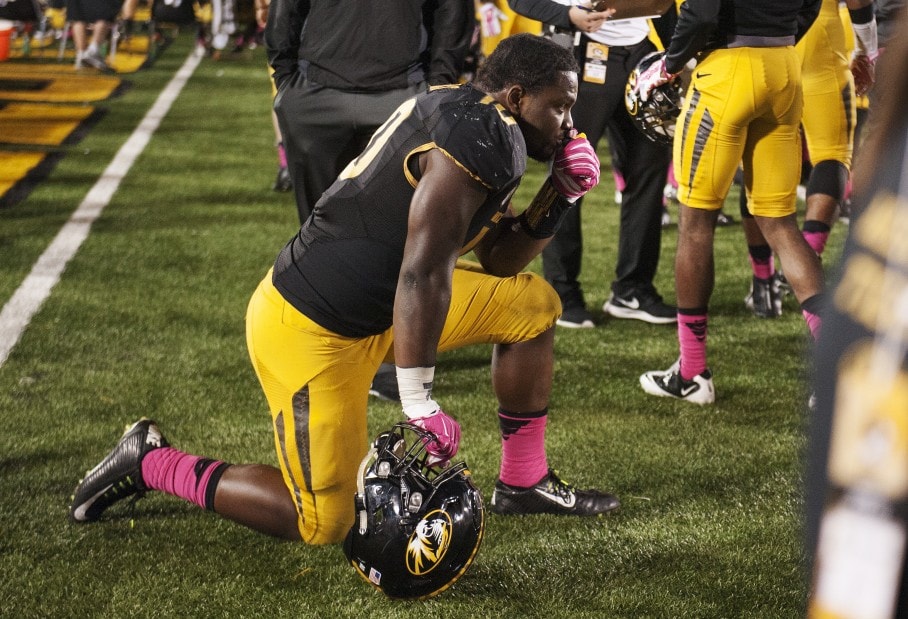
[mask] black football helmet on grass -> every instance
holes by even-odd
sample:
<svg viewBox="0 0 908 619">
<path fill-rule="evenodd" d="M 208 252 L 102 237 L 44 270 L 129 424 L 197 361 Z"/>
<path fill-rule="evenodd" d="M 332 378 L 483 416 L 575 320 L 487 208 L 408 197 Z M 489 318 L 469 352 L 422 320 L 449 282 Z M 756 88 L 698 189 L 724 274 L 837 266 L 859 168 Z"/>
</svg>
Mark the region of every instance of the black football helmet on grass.
<svg viewBox="0 0 908 619">
<path fill-rule="evenodd" d="M 625 97 L 626 108 L 634 123 L 651 141 L 671 144 L 674 136 L 676 122 L 681 110 L 683 95 L 683 88 L 678 78 L 654 88 L 650 93 L 646 102 L 642 101 L 636 89 L 638 76 L 654 63 L 659 62 L 664 55 L 664 52 L 652 52 L 642 58 L 630 75 L 626 86 Z"/>
<path fill-rule="evenodd" d="M 399 423 L 378 436 L 360 466 L 355 500 L 356 520 L 343 545 L 344 554 L 362 578 L 392 598 L 427 598 L 446 590 L 468 569 L 477 553 L 484 531 L 484 509 L 481 494 L 474 484 L 466 464 L 462 462 L 440 469 L 426 465 L 426 443 L 435 439 L 433 434 L 407 423 Z"/>
</svg>

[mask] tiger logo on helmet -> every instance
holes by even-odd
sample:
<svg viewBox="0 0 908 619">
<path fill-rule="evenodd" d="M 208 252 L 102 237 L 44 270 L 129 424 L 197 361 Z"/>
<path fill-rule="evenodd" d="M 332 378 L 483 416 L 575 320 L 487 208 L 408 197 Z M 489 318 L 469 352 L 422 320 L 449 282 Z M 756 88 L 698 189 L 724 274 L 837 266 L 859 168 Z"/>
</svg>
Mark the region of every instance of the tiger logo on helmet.
<svg viewBox="0 0 908 619">
<path fill-rule="evenodd" d="M 474 560 L 484 533 L 484 508 L 482 498 L 465 463 L 452 464 L 443 469 L 427 465 L 426 444 L 435 439 L 433 434 L 408 423 L 399 423 L 378 436 L 359 468 L 355 500 L 356 520 L 343 545 L 344 554 L 362 578 L 391 598 L 428 598 L 444 591 L 462 576 Z"/>
<path fill-rule="evenodd" d="M 680 80 L 676 79 L 656 87 L 651 91 L 647 100 L 643 102 L 637 89 L 638 76 L 654 63 L 662 59 L 664 52 L 652 52 L 641 59 L 629 76 L 625 91 L 625 104 L 628 112 L 637 128 L 652 141 L 671 145 L 674 137 L 676 121 L 680 113 L 683 97 L 683 89 Z"/>
</svg>

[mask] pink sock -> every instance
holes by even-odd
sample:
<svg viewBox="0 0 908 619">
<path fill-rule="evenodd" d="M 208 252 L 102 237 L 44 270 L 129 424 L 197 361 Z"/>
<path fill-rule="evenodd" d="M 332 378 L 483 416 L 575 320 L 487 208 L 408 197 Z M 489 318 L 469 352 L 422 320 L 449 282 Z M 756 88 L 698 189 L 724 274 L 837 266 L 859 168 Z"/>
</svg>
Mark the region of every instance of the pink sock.
<svg viewBox="0 0 908 619">
<path fill-rule="evenodd" d="M 286 150 L 283 144 L 279 143 L 277 149 L 278 153 L 279 165 L 282 168 L 286 168 L 288 164 L 287 161 Z"/>
<path fill-rule="evenodd" d="M 539 412 L 525 415 L 516 414 L 500 409 L 498 413 L 502 442 L 502 459 L 499 478 L 502 482 L 511 486 L 526 488 L 534 485 L 547 475 L 548 467 L 545 449 L 545 432 L 547 420 L 547 408 Z"/>
<path fill-rule="evenodd" d="M 774 266 L 774 258 L 771 254 L 768 260 L 760 260 L 756 259 L 752 256 L 749 256 L 752 269 L 754 276 L 761 279 L 769 279 L 775 271 Z"/>
<path fill-rule="evenodd" d="M 624 178 L 621 172 L 614 168 L 612 170 L 615 183 L 617 191 L 622 192 L 626 189 L 626 183 Z"/>
<path fill-rule="evenodd" d="M 802 233 L 809 246 L 811 247 L 816 254 L 821 255 L 823 252 L 829 236 L 829 232 L 813 232 L 803 231 Z"/>
<path fill-rule="evenodd" d="M 677 312 L 678 323 L 677 329 L 680 348 L 680 376 L 687 381 L 700 374 L 707 369 L 706 358 L 706 346 L 708 317 L 705 312 L 696 314 L 684 314 Z"/>
<path fill-rule="evenodd" d="M 190 455 L 170 447 L 151 450 L 143 459 L 141 465 L 142 478 L 148 488 L 165 492 L 184 499 L 204 508 L 213 509 L 214 490 L 223 472 L 229 465 L 223 462 Z"/>
<path fill-rule="evenodd" d="M 807 310 L 802 309 L 802 313 L 809 329 L 814 340 L 818 340 L 820 331 L 822 325 L 822 321 L 820 316 Z"/>
</svg>

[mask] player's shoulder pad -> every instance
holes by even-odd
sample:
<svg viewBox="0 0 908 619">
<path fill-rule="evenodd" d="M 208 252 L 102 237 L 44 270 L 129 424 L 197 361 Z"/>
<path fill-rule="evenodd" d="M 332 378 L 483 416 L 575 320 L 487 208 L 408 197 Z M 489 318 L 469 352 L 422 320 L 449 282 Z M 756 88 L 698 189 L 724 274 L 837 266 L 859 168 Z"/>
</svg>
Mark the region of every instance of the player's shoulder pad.
<svg viewBox="0 0 908 619">
<path fill-rule="evenodd" d="M 493 99 L 472 88 L 465 87 L 458 90 L 456 94 L 439 105 L 435 121 L 430 129 L 434 143 L 445 151 L 472 174 L 493 190 L 497 190 L 523 175 L 526 167 L 526 148 L 523 136 L 513 116 Z"/>
</svg>

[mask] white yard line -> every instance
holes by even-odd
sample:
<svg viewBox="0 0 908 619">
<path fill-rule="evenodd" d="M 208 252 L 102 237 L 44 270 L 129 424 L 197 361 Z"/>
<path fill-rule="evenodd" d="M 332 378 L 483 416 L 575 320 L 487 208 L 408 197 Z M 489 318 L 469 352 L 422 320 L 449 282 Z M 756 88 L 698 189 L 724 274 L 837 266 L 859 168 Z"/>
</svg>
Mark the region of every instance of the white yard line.
<svg viewBox="0 0 908 619">
<path fill-rule="evenodd" d="M 39 258 L 30 272 L 0 312 L 0 368 L 4 363 L 31 321 L 60 279 L 62 273 L 88 235 L 92 225 L 110 201 L 120 184 L 148 143 L 179 94 L 201 61 L 202 56 L 192 52 L 125 143 L 52 242 Z"/>
</svg>

